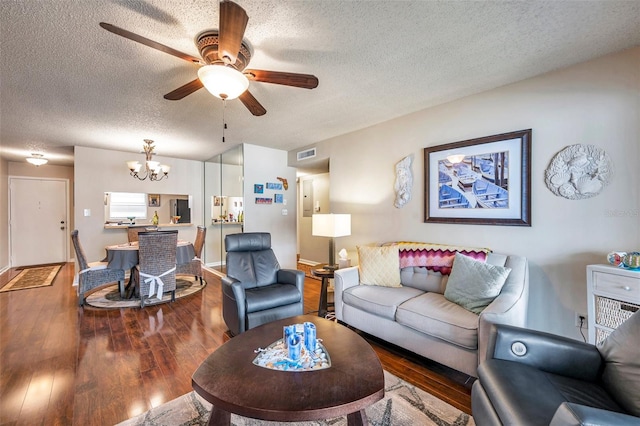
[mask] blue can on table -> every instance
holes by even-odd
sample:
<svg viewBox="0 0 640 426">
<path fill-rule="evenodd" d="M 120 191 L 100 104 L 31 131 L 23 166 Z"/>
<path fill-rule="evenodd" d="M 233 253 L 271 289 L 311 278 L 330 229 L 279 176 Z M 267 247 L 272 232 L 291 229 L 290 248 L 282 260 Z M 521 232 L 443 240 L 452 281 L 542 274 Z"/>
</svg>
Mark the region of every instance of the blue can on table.
<svg viewBox="0 0 640 426">
<path fill-rule="evenodd" d="M 316 327 L 314 323 L 310 322 L 304 322 L 304 343 L 307 350 L 311 352 L 315 352 L 317 345 L 317 340 Z"/>
<path fill-rule="evenodd" d="M 295 361 L 299 360 L 301 356 L 302 338 L 298 335 L 294 333 L 289 337 L 287 342 L 288 346 L 288 353 L 289 359 Z"/>
<path fill-rule="evenodd" d="M 289 325 L 283 327 L 283 343 L 285 348 L 288 348 L 289 337 L 295 334 L 295 325 Z"/>
</svg>

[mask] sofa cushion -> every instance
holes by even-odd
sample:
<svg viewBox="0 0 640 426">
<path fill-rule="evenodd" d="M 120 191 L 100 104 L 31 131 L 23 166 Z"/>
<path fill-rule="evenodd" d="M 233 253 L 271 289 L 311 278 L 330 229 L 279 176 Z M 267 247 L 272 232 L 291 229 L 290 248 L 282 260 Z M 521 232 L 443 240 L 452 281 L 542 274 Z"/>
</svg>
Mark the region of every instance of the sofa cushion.
<svg viewBox="0 0 640 426">
<path fill-rule="evenodd" d="M 410 286 L 425 291 L 432 291 L 440 293 L 444 292 L 447 276 L 443 276 L 441 273 L 430 270 L 425 267 L 407 267 L 401 269 L 400 273 L 401 275 L 401 284 L 404 286 Z"/>
<path fill-rule="evenodd" d="M 526 424 L 545 425 L 549 424 L 559 406 L 564 402 L 571 402 L 611 411 L 621 411 L 621 409 L 602 387 L 596 383 L 561 376 L 546 372 L 522 363 L 496 359 L 487 359 L 478 369 L 479 380 L 492 403 L 503 424 L 515 425 Z"/>
<path fill-rule="evenodd" d="M 640 342 L 640 310 L 629 318 L 611 333 L 604 341 L 602 347 L 598 348 L 605 361 L 605 365 L 602 376 L 604 386 L 618 403 L 630 413 L 640 418 L 640 358 L 638 348 L 638 342 Z"/>
<path fill-rule="evenodd" d="M 249 313 L 260 311 L 295 303 L 300 302 L 302 296 L 296 286 L 288 284 L 273 284 L 273 285 L 258 287 L 245 290 L 246 304 L 246 312 Z"/>
<path fill-rule="evenodd" d="M 397 307 L 404 302 L 424 293 L 417 289 L 409 287 L 403 287 L 393 288 L 374 286 L 361 285 L 350 287 L 344 291 L 342 297 L 344 303 L 364 311 L 393 321 L 395 319 Z"/>
<path fill-rule="evenodd" d="M 391 246 L 373 247 L 363 246 L 357 247 L 358 255 L 359 271 L 360 283 L 366 285 L 372 285 L 390 287 L 401 287 L 398 246 Z"/>
<path fill-rule="evenodd" d="M 477 261 L 466 256 L 456 253 L 452 269 L 444 294 L 446 299 L 459 305 L 468 310 L 477 314 L 481 313 L 499 294 L 511 270 L 512 269 Z"/>
<path fill-rule="evenodd" d="M 398 308 L 396 314 L 396 321 L 400 324 L 429 335 L 468 349 L 477 350 L 478 342 L 478 329 L 479 319 L 477 315 L 445 299 L 443 295 L 438 293 L 425 293 L 401 304 Z"/>
</svg>

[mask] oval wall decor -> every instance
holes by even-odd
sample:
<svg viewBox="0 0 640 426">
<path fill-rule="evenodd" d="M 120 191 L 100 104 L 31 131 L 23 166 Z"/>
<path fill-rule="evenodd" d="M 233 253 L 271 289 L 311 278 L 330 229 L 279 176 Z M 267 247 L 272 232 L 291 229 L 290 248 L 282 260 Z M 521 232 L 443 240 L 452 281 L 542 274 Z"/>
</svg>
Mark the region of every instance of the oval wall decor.
<svg viewBox="0 0 640 426">
<path fill-rule="evenodd" d="M 605 186 L 609 184 L 613 174 L 612 165 L 609 155 L 602 149 L 593 145 L 576 144 L 566 147 L 555 155 L 545 172 L 545 182 L 547 186 L 555 195 L 574 200 L 590 198 L 599 194 Z"/>
</svg>

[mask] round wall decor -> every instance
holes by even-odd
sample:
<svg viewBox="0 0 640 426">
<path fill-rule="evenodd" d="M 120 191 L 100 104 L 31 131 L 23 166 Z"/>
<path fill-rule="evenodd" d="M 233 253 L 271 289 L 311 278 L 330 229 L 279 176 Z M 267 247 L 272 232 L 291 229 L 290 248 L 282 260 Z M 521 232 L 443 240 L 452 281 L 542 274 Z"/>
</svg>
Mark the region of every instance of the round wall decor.
<svg viewBox="0 0 640 426">
<path fill-rule="evenodd" d="M 570 199 L 582 199 L 594 197 L 599 194 L 604 187 L 609 184 L 613 174 L 612 165 L 609 155 L 602 149 L 593 145 L 576 144 L 566 147 L 555 155 L 545 172 L 545 182 L 547 186 L 555 195 Z"/>
</svg>

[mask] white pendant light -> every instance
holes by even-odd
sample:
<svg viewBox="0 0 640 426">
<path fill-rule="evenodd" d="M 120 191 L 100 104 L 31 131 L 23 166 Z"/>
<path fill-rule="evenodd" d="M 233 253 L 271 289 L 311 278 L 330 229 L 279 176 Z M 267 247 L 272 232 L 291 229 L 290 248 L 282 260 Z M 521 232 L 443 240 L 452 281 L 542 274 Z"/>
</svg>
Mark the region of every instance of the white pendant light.
<svg viewBox="0 0 640 426">
<path fill-rule="evenodd" d="M 237 98 L 246 91 L 249 85 L 249 81 L 245 75 L 233 68 L 221 65 L 205 65 L 198 70 L 198 76 L 204 86 L 210 93 L 219 98 L 228 100 Z"/>
</svg>

